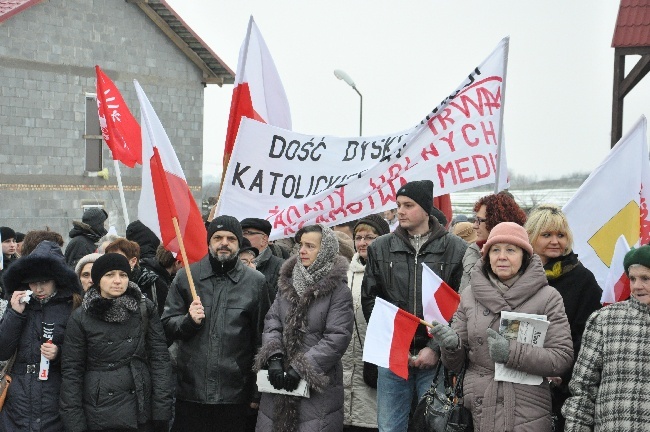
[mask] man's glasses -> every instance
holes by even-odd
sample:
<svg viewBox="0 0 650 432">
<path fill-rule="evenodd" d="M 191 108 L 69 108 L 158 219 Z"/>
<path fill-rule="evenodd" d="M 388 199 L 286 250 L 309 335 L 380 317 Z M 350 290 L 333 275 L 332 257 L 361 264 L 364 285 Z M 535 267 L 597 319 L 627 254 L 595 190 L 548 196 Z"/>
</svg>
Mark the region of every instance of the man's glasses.
<svg viewBox="0 0 650 432">
<path fill-rule="evenodd" d="M 266 233 L 261 232 L 247 230 L 243 231 L 243 233 L 244 236 L 257 235 L 263 235 Z"/>
<path fill-rule="evenodd" d="M 373 241 L 377 238 L 377 236 L 373 236 L 368 235 L 364 236 L 355 236 L 354 239 L 356 242 L 360 242 L 363 240 L 364 240 L 369 243 Z"/>
</svg>

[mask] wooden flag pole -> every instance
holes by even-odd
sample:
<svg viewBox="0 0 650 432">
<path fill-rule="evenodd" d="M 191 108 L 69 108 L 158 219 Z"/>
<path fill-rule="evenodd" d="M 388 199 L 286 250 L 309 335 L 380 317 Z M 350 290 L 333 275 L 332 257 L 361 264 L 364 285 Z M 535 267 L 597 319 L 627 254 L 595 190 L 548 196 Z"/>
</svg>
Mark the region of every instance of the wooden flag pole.
<svg viewBox="0 0 650 432">
<path fill-rule="evenodd" d="M 430 328 L 434 328 L 434 324 L 432 324 L 421 319 L 420 318 L 420 323 Z"/>
<path fill-rule="evenodd" d="M 183 241 L 181 234 L 179 225 L 177 217 L 173 216 L 172 219 L 173 223 L 180 249 L 184 265 L 188 279 L 188 281 L 193 301 L 197 300 L 197 295 L 192 275 L 190 269 Z"/>
</svg>

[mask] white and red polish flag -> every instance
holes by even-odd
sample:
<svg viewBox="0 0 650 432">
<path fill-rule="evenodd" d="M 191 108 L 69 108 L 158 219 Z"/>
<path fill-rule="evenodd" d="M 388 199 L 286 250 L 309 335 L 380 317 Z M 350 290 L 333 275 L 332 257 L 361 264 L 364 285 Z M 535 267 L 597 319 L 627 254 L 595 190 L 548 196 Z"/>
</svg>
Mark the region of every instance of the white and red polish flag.
<svg viewBox="0 0 650 432">
<path fill-rule="evenodd" d="M 142 136 L 140 126 L 129 110 L 122 96 L 110 78 L 96 64 L 96 89 L 99 121 L 104 141 L 111 151 L 114 160 L 119 160 L 127 166 L 133 168 L 136 163 L 142 164 Z"/>
<path fill-rule="evenodd" d="M 389 368 L 394 374 L 408 380 L 408 370 L 409 348 L 420 320 L 417 316 L 413 315 L 382 299 L 377 297 L 367 328 L 363 353 L 363 361 L 371 363 L 381 367 Z"/>
<path fill-rule="evenodd" d="M 225 174 L 234 146 L 242 116 L 246 117 L 291 131 L 292 124 L 289 105 L 283 85 L 267 46 L 252 16 L 251 16 L 248 24 L 247 33 L 240 50 L 234 88 L 231 103 L 223 160 L 223 173 Z"/>
<path fill-rule="evenodd" d="M 626 300 L 630 297 L 630 281 L 624 270 L 623 262 L 625 255 L 631 250 L 624 235 L 620 235 L 616 243 L 612 260 L 602 292 L 601 301 L 602 305 L 607 305 Z"/>
<path fill-rule="evenodd" d="M 446 284 L 436 273 L 423 263 L 422 282 L 422 296 L 423 314 L 424 320 L 430 323 L 437 322 L 446 325 L 450 322 L 460 303 L 460 298 L 459 294 Z"/>
<path fill-rule="evenodd" d="M 183 171 L 169 139 L 161 123 L 147 97 L 138 82 L 134 79 L 134 83 L 141 108 L 142 140 L 142 189 L 138 207 L 138 218 L 160 238 L 165 249 L 180 254 L 180 248 L 172 218 L 177 218 L 186 251 L 188 262 L 192 263 L 201 260 L 207 253 L 207 233 L 199 210 L 185 178 Z"/>
</svg>

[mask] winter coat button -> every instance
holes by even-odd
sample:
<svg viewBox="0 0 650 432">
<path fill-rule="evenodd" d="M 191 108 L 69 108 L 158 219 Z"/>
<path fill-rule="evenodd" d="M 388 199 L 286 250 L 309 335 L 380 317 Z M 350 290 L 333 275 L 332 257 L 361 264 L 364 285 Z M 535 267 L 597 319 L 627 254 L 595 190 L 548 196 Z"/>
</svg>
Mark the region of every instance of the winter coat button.
<svg viewBox="0 0 650 432">
<path fill-rule="evenodd" d="M 135 393 L 135 390 L 131 390 L 130 393 L 133 394 Z"/>
<path fill-rule="evenodd" d="M 108 366 L 108 367 L 112 367 L 115 365 L 113 363 L 109 363 Z"/>
<path fill-rule="evenodd" d="M 481 345 L 483 344 L 483 340 L 482 337 L 477 337 L 477 342 L 480 346 Z"/>
<path fill-rule="evenodd" d="M 113 341 L 108 341 L 107 344 L 109 345 L 113 344 Z"/>
<path fill-rule="evenodd" d="M 485 316 L 488 316 L 490 314 L 490 310 L 489 309 L 485 309 L 483 312 L 484 317 Z"/>
<path fill-rule="evenodd" d="M 128 338 L 127 341 L 127 342 L 131 343 L 132 342 L 132 338 Z"/>
<path fill-rule="evenodd" d="M 484 398 L 480 397 L 477 397 L 475 401 L 476 405 L 482 405 L 482 399 Z"/>
<path fill-rule="evenodd" d="M 110 396 L 113 396 L 113 392 L 108 392 L 109 397 Z"/>
</svg>

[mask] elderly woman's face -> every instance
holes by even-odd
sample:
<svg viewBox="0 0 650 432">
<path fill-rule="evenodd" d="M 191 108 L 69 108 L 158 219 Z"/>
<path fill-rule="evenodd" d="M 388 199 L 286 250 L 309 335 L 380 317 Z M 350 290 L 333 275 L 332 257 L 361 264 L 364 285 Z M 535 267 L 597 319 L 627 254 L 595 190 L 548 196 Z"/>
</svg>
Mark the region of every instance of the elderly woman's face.
<svg viewBox="0 0 650 432">
<path fill-rule="evenodd" d="M 102 298 L 113 299 L 120 297 L 126 291 L 129 280 L 128 274 L 121 270 L 111 270 L 103 275 L 99 282 L 100 288 L 100 294 Z"/>
<path fill-rule="evenodd" d="M 515 276 L 522 266 L 523 256 L 523 250 L 519 247 L 511 244 L 503 243 L 499 243 L 492 245 L 489 251 L 489 262 L 492 270 L 499 279 L 504 282 Z"/>
<path fill-rule="evenodd" d="M 629 274 L 631 294 L 640 302 L 647 305 L 650 305 L 650 269 L 642 265 L 634 265 L 629 267 Z"/>
<path fill-rule="evenodd" d="M 545 264 L 550 260 L 562 256 L 566 251 L 568 240 L 565 232 L 557 231 L 542 231 L 533 245 L 534 254 L 535 253 L 540 256 L 543 264 Z"/>
<path fill-rule="evenodd" d="M 92 282 L 91 272 L 93 264 L 94 263 L 86 263 L 81 270 L 80 275 L 80 281 L 82 285 L 84 292 L 88 290 L 92 285 L 93 281 Z"/>
<path fill-rule="evenodd" d="M 306 232 L 301 237 L 299 253 L 300 260 L 304 267 L 309 267 L 315 261 L 321 246 L 322 234 L 318 232 Z"/>
</svg>

